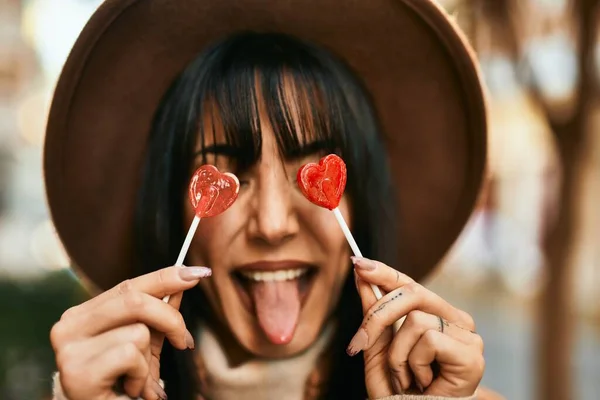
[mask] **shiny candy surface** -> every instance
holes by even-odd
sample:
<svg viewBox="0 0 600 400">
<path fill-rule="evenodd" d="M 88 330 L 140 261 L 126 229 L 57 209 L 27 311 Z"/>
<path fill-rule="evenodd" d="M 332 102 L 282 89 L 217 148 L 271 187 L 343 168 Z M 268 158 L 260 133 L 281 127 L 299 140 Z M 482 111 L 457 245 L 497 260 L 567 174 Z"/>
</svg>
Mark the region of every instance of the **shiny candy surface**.
<svg viewBox="0 0 600 400">
<path fill-rule="evenodd" d="M 338 207 L 346 185 L 347 175 L 346 166 L 343 160 L 338 156 L 333 153 L 322 158 L 318 163 L 309 163 L 302 166 L 299 170 L 297 176 L 297 182 L 301 191 L 306 198 L 313 203 L 319 206 L 332 210 Z"/>
<path fill-rule="evenodd" d="M 195 210 L 196 216 L 200 218 L 216 216 L 229 208 L 236 201 L 239 191 L 239 182 L 236 176 L 230 173 L 221 173 L 215 166 L 206 164 L 200 167 L 195 171 L 190 181 L 189 188 L 189 199 Z"/>
</svg>

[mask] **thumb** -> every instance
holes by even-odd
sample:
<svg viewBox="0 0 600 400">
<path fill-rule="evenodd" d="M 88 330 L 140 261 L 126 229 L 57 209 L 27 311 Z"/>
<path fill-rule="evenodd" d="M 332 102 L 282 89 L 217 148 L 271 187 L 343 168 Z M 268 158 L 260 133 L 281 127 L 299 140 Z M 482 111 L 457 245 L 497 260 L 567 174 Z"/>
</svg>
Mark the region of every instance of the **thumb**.
<svg viewBox="0 0 600 400">
<path fill-rule="evenodd" d="M 364 316 L 372 306 L 377 302 L 377 298 L 370 284 L 362 280 L 354 270 L 354 275 L 357 288 L 361 301 L 363 313 Z"/>
</svg>

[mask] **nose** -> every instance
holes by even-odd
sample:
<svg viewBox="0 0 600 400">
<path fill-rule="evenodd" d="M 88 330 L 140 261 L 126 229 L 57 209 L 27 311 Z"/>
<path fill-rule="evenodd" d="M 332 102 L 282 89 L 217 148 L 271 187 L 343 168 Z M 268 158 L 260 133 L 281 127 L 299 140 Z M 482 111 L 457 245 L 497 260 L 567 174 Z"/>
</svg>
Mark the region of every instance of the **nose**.
<svg viewBox="0 0 600 400">
<path fill-rule="evenodd" d="M 299 228 L 296 214 L 293 207 L 292 200 L 291 186 L 284 167 L 271 165 L 271 168 L 267 167 L 260 171 L 258 175 L 256 191 L 251 202 L 252 216 L 248 225 L 250 239 L 273 246 L 281 244 L 292 238 L 297 233 Z"/>
</svg>

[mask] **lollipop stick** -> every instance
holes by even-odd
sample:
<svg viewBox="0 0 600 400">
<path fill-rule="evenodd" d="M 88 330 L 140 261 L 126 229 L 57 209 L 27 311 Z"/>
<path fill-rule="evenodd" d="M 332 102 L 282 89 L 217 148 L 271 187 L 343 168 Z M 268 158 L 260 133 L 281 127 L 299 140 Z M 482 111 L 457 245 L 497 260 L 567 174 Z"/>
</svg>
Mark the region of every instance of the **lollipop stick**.
<svg viewBox="0 0 600 400">
<path fill-rule="evenodd" d="M 186 237 L 183 244 L 176 262 L 174 266 L 182 266 L 186 255 L 190 246 L 196 230 L 198 226 L 201 219 L 197 216 L 195 216 L 191 224 Z"/>
<path fill-rule="evenodd" d="M 359 257 L 363 257 L 361 252 L 346 222 L 338 208 L 332 210 L 347 240 L 355 256 Z M 380 290 L 376 285 L 370 284 L 372 290 L 378 300 L 382 298 L 382 294 Z M 394 323 L 394 331 L 398 330 L 403 322 L 404 317 Z"/>
<path fill-rule="evenodd" d="M 333 212 L 346 238 L 355 256 L 359 257 L 363 257 L 361 252 L 346 222 L 338 208 L 334 208 Z"/>
<path fill-rule="evenodd" d="M 186 255 L 190 246 L 196 230 L 201 219 L 197 216 L 195 216 L 191 224 L 186 237 L 183 244 L 176 262 L 174 266 L 182 266 Z M 171 295 L 168 295 L 163 298 L 164 303 L 168 303 Z"/>
<path fill-rule="evenodd" d="M 361 252 L 346 222 L 338 208 L 332 210 L 347 240 L 353 252 L 356 257 L 363 257 Z M 375 295 L 378 300 L 382 298 L 382 294 L 379 288 L 375 285 L 371 284 L 371 287 Z"/>
</svg>

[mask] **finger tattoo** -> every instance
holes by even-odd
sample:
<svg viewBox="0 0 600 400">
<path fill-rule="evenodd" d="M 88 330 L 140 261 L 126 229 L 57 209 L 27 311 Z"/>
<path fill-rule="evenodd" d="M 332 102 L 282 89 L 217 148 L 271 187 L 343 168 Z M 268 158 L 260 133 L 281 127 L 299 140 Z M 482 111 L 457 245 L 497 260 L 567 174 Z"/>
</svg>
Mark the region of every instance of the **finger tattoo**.
<svg viewBox="0 0 600 400">
<path fill-rule="evenodd" d="M 440 316 L 438 316 L 439 322 L 439 331 L 440 333 L 444 333 L 444 331 L 445 327 L 449 327 L 449 323 L 443 318 Z"/>
<path fill-rule="evenodd" d="M 397 294 L 388 300 L 381 304 L 368 316 L 366 321 L 368 322 L 371 318 L 371 317 L 384 309 L 388 304 L 402 296 L 402 293 L 399 291 Z"/>
</svg>

